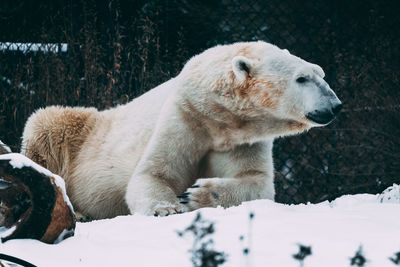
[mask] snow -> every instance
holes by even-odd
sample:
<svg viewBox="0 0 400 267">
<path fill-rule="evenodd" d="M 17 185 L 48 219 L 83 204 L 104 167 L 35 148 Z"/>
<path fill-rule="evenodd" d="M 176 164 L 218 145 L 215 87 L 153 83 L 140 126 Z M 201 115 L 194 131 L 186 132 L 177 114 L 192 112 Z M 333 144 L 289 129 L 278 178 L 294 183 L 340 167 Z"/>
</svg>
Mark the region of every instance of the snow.
<svg viewBox="0 0 400 267">
<path fill-rule="evenodd" d="M 394 185 L 388 188 L 379 196 L 379 200 L 382 202 L 400 203 L 400 185 L 392 184 Z"/>
<path fill-rule="evenodd" d="M 61 190 L 63 194 L 63 198 L 66 203 L 72 211 L 74 211 L 73 207 L 66 193 L 65 183 L 63 179 L 59 176 L 55 174 L 54 174 L 45 168 L 39 165 L 23 155 L 18 153 L 8 153 L 10 154 L 6 154 L 0 155 L 0 160 L 10 160 L 10 164 L 15 168 L 31 167 L 40 173 L 44 174 L 46 176 L 55 178 L 54 179 L 54 184 L 61 189 Z"/>
<path fill-rule="evenodd" d="M 5 180 L 0 177 L 0 190 L 3 190 L 9 188 L 11 185 L 11 183 Z"/>
<path fill-rule="evenodd" d="M 0 227 L 0 239 L 6 237 L 10 235 L 16 230 L 16 226 L 15 225 L 9 228 L 4 227 Z"/>
<path fill-rule="evenodd" d="M 116 218 L 77 224 L 74 237 L 69 238 L 56 245 L 48 245 L 35 240 L 12 240 L 0 245 L 0 252 L 21 258 L 39 266 L 191 266 L 189 250 L 193 244 L 190 235 L 179 237 L 176 231 L 181 231 L 191 224 L 197 212 L 201 212 L 203 218 L 215 222 L 216 231 L 214 235 L 215 248 L 228 254 L 227 262 L 221 266 L 250 266 L 245 263 L 251 261 L 251 267 L 263 266 L 298 267 L 299 263 L 293 259 L 292 255 L 298 252 L 298 243 L 312 247 L 312 255 L 305 259 L 304 267 L 329 267 L 350 266 L 350 259 L 361 245 L 364 254 L 368 261 L 366 267 L 393 267 L 394 265 L 388 258 L 400 250 L 400 204 L 383 200 L 388 196 L 365 194 L 343 196 L 331 202 L 327 201 L 317 204 L 284 205 L 268 200 L 259 200 L 244 203 L 240 206 L 227 209 L 220 208 L 206 208 L 198 211 L 165 217 L 150 217 L 138 215 L 122 216 Z M 243 257 L 242 248 L 251 241 L 249 258 Z M 255 216 L 249 223 L 249 212 L 254 212 Z M 244 241 L 239 241 L 240 235 L 244 235 Z"/>
<path fill-rule="evenodd" d="M 12 152 L 10 148 L 11 147 L 9 147 L 6 145 L 0 140 L 0 146 L 2 146 L 7 152 L 11 153 Z"/>
<path fill-rule="evenodd" d="M 61 242 L 66 238 L 68 237 L 66 236 L 72 236 L 74 232 L 74 229 L 64 229 L 57 238 L 54 242 L 54 244 L 57 244 Z"/>
</svg>

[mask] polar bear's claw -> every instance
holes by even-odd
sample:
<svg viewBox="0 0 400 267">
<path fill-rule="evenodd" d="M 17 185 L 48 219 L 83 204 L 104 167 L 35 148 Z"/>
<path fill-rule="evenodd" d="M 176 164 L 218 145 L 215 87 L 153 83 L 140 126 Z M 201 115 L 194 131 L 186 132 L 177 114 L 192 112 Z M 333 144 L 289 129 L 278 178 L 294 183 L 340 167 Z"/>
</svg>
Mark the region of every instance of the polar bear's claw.
<svg viewBox="0 0 400 267">
<path fill-rule="evenodd" d="M 183 199 L 180 203 L 186 205 L 190 210 L 194 210 L 205 207 L 213 207 L 217 206 L 218 194 L 214 192 L 210 186 L 210 184 L 205 184 L 201 185 L 197 185 L 194 187 L 190 187 L 187 192 L 187 198 Z"/>
<path fill-rule="evenodd" d="M 190 192 L 184 192 L 186 193 L 181 193 L 183 194 L 176 196 L 180 199 L 185 200 L 188 198 L 189 198 Z"/>
<path fill-rule="evenodd" d="M 161 207 L 156 209 L 154 213 L 155 218 L 156 217 L 161 216 L 167 216 L 171 215 L 184 213 L 184 212 L 188 209 L 181 205 L 180 206 L 168 207 Z"/>
</svg>

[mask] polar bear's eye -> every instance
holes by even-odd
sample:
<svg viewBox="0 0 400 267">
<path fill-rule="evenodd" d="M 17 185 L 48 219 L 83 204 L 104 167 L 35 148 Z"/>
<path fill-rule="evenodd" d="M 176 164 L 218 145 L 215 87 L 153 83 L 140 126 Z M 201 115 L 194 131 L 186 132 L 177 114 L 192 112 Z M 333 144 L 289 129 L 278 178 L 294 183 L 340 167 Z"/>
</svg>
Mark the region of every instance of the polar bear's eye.
<svg viewBox="0 0 400 267">
<path fill-rule="evenodd" d="M 303 83 L 307 81 L 308 80 L 304 77 L 298 77 L 296 80 L 296 82 L 301 83 Z"/>
</svg>

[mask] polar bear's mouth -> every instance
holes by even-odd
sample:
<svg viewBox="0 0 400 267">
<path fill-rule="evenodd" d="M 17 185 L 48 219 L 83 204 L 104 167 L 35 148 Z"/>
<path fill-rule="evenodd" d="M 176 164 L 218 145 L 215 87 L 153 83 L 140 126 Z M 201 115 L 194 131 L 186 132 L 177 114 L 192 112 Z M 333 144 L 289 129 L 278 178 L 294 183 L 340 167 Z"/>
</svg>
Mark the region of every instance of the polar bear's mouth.
<svg viewBox="0 0 400 267">
<path fill-rule="evenodd" d="M 311 121 L 321 125 L 325 125 L 330 123 L 342 109 L 343 105 L 340 103 L 335 105 L 331 108 L 319 110 L 315 110 L 306 114 L 306 118 Z"/>
<path fill-rule="evenodd" d="M 306 118 L 311 121 L 318 124 L 325 125 L 331 122 L 335 117 L 336 116 L 332 113 L 322 112 L 311 112 L 307 114 L 306 113 Z"/>
</svg>

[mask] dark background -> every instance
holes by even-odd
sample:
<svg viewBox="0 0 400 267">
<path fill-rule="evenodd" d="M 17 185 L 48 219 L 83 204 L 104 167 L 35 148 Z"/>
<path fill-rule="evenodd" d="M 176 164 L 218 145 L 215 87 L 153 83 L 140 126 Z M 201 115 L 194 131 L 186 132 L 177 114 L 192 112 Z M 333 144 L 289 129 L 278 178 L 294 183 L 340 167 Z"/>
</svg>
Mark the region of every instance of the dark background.
<svg viewBox="0 0 400 267">
<path fill-rule="evenodd" d="M 394 183 L 400 183 L 400 18 L 399 0 L 378 1 L 374 0 L 353 1 L 315 0 L 311 1 L 285 0 L 225 0 L 221 1 L 205 0 L 102 1 L 56 0 L 17 1 L 1 0 L 0 8 L 0 140 L 10 145 L 14 151 L 18 151 L 24 124 L 28 116 L 37 108 L 53 105 L 94 106 L 102 110 L 124 103 L 176 75 L 190 57 L 214 45 L 239 41 L 264 40 L 275 44 L 306 60 L 321 65 L 326 73 L 326 79 L 344 104 L 344 112 L 328 127 L 314 129 L 303 135 L 276 140 L 274 149 L 277 201 L 286 203 L 315 202 L 332 199 L 343 194 L 367 192 L 376 194 Z M 28 49 L 5 42 L 40 43 L 39 48 L 32 46 Z M 60 42 L 68 44 L 67 51 L 61 49 Z"/>
</svg>

